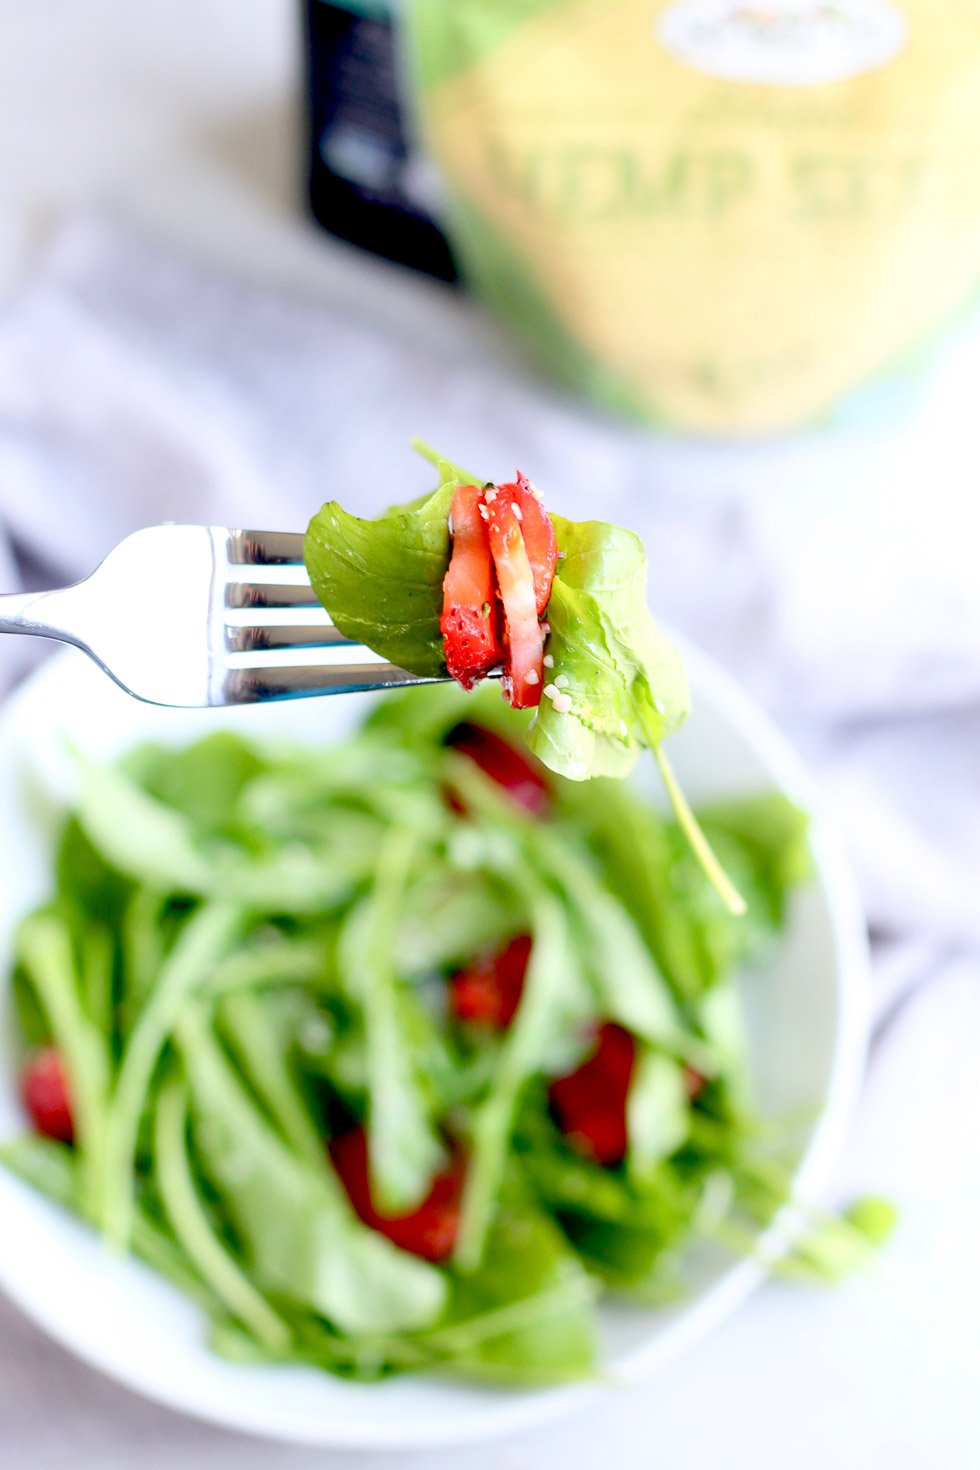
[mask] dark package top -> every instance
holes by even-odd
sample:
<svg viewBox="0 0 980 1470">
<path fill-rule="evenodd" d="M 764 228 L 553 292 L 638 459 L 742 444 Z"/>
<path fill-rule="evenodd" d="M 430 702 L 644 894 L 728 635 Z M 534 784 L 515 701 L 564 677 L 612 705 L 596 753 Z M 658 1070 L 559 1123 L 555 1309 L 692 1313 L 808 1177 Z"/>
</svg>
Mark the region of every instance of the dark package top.
<svg viewBox="0 0 980 1470">
<path fill-rule="evenodd" d="M 380 0 L 335 4 L 325 0 L 305 0 L 309 158 L 309 197 L 314 216 L 335 235 L 378 254 L 448 281 L 457 279 L 450 247 L 436 220 L 434 174 L 421 153 L 410 144 L 405 80 L 401 71 L 391 6 Z"/>
</svg>

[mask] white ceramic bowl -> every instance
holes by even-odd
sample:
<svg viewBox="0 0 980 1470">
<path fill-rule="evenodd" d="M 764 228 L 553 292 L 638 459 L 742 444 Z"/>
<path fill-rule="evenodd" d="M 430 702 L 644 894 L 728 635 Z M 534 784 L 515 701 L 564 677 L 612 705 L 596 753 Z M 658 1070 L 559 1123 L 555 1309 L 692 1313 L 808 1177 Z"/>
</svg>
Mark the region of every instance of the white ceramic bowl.
<svg viewBox="0 0 980 1470">
<path fill-rule="evenodd" d="M 0 1287 L 45 1330 L 86 1361 L 147 1396 L 213 1422 L 293 1441 L 335 1447 L 406 1447 L 472 1440 L 538 1422 L 605 1390 L 596 1386 L 506 1392 L 426 1378 L 401 1377 L 378 1385 L 350 1384 L 307 1369 L 234 1367 L 208 1352 L 198 1308 L 141 1264 L 114 1256 L 90 1231 L 0 1170 Z M 813 811 L 816 878 L 796 895 L 787 932 L 760 973 L 746 975 L 743 985 L 758 1109 L 773 1118 L 813 1109 L 796 1176 L 797 1192 L 806 1198 L 821 1186 L 843 1137 L 859 1083 L 866 1035 L 867 956 L 859 908 L 845 864 L 796 759 L 757 709 L 719 669 L 693 650 L 684 649 L 696 697 L 689 725 L 671 742 L 671 757 L 691 799 L 700 800 L 779 787 Z M 6 705 L 0 715 L 0 987 L 6 987 L 12 925 L 49 890 L 50 837 L 72 785 L 68 744 L 103 757 L 148 737 L 179 744 L 218 727 L 327 744 L 361 716 L 368 696 L 349 696 L 227 711 L 183 712 L 144 706 L 126 696 L 74 650 L 47 662 Z M 692 1291 L 684 1301 L 660 1311 L 609 1303 L 601 1307 L 601 1330 L 609 1376 L 621 1382 L 639 1379 L 713 1328 L 755 1288 L 765 1273 L 755 1260 L 732 1261 L 706 1251 L 691 1260 Z M 0 1140 L 25 1126 L 13 1082 L 14 1046 L 7 1005 L 0 1004 Z"/>
</svg>

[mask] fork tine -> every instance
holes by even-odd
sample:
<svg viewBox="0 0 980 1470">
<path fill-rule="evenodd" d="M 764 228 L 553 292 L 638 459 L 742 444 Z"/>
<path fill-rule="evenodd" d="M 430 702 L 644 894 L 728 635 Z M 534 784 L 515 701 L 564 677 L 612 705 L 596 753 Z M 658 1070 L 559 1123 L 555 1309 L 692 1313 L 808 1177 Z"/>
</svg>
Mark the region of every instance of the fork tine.
<svg viewBox="0 0 980 1470">
<path fill-rule="evenodd" d="M 227 582 L 225 590 L 225 606 L 229 609 L 260 608 L 278 609 L 299 607 L 313 609 L 319 608 L 320 604 L 308 580 L 292 583 L 269 581 L 253 581 Z"/>
<path fill-rule="evenodd" d="M 296 623 L 251 623 L 239 625 L 226 624 L 225 647 L 227 652 L 247 652 L 263 650 L 328 646 L 332 647 L 352 645 L 354 641 L 345 637 L 324 615 L 323 621 Z"/>
<path fill-rule="evenodd" d="M 299 665 L 294 664 L 236 667 L 226 669 L 221 694 L 221 703 L 238 704 L 322 694 L 360 692 L 386 687 L 441 682 L 445 680 L 421 678 L 387 663 L 367 660 L 363 662 Z"/>
<path fill-rule="evenodd" d="M 303 535 L 299 533 L 245 529 L 229 529 L 226 552 L 229 563 L 233 565 L 278 565 L 303 564 Z"/>
</svg>

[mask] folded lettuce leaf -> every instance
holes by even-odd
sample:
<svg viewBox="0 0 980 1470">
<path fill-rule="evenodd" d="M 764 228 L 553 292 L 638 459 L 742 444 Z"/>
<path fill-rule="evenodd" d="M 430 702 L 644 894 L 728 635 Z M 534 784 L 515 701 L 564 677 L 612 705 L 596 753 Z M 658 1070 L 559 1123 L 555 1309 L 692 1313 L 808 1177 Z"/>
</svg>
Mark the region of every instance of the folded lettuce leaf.
<svg viewBox="0 0 980 1470">
<path fill-rule="evenodd" d="M 440 677 L 446 674 L 439 623 L 442 606 L 442 585 L 450 555 L 449 512 L 460 477 L 450 466 L 442 466 L 439 486 L 430 497 L 372 520 L 353 516 L 334 501 L 326 503 L 309 523 L 303 550 L 313 589 L 341 634 L 374 650 L 390 662 L 422 677 Z"/>
<path fill-rule="evenodd" d="M 546 648 L 554 663 L 549 675 L 572 700 L 572 711 L 562 714 L 545 698 L 527 734 L 528 746 L 551 770 L 577 781 L 597 775 L 626 776 L 645 745 L 655 744 L 681 726 L 690 706 L 687 682 L 678 654 L 653 621 L 646 604 L 646 558 L 639 538 L 627 530 L 598 522 L 576 523 L 553 515 L 560 557 L 547 614 L 550 632 Z M 430 497 L 372 519 L 361 519 L 329 501 L 312 519 L 305 538 L 306 563 L 315 592 L 341 632 L 417 675 L 436 678 L 447 674 L 439 625 L 443 582 L 450 555 L 449 513 L 454 490 L 474 477 L 439 459 L 440 484 Z"/>
</svg>

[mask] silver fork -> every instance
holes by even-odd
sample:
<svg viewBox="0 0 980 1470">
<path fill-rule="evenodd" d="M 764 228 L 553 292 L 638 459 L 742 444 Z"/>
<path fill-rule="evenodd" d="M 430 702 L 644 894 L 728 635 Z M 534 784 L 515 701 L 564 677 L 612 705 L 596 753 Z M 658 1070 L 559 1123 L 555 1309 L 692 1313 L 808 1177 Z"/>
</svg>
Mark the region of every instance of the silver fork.
<svg viewBox="0 0 980 1470">
<path fill-rule="evenodd" d="M 434 682 L 395 667 L 360 644 L 349 641 L 334 626 L 314 594 L 303 561 L 302 534 L 196 526 L 164 525 L 137 531 L 118 544 L 88 578 L 64 589 L 0 596 L 0 632 L 28 634 L 64 641 L 85 651 L 123 690 L 148 703 L 187 707 L 225 705 Z"/>
</svg>

